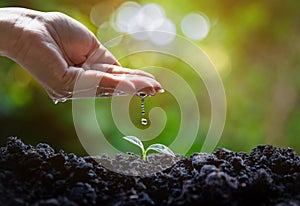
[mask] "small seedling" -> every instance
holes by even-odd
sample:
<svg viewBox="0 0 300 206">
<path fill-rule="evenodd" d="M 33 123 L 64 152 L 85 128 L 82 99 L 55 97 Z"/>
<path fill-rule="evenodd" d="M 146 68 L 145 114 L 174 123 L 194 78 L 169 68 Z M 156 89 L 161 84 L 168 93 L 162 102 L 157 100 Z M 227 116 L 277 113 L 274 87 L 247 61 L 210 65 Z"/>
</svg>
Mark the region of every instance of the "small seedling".
<svg viewBox="0 0 300 206">
<path fill-rule="evenodd" d="M 142 152 L 142 157 L 145 162 L 146 160 L 146 156 L 148 151 L 151 150 L 157 151 L 157 152 L 166 154 L 175 157 L 175 155 L 173 151 L 166 146 L 162 144 L 154 144 L 150 145 L 145 151 L 143 143 L 137 137 L 133 136 L 125 136 L 124 139 L 136 145 L 141 148 Z"/>
</svg>

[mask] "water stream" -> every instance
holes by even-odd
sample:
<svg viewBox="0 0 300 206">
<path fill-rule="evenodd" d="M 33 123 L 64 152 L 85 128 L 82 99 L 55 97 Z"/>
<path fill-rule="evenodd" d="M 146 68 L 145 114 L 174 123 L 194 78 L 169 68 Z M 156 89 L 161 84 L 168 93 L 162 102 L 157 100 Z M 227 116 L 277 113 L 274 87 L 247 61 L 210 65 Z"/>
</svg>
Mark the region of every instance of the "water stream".
<svg viewBox="0 0 300 206">
<path fill-rule="evenodd" d="M 145 114 L 145 104 L 144 106 L 145 99 L 147 96 L 147 94 L 140 92 L 137 94 L 141 99 L 141 113 L 142 117 L 141 120 L 141 124 L 145 126 L 148 124 L 148 121 Z"/>
</svg>

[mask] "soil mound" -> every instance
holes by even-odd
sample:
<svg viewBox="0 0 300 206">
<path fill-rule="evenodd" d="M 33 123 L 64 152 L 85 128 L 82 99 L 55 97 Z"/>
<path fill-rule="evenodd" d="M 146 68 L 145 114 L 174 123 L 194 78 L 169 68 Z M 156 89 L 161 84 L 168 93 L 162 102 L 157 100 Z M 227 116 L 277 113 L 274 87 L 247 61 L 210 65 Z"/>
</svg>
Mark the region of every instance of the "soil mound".
<svg viewBox="0 0 300 206">
<path fill-rule="evenodd" d="M 235 152 L 224 149 L 220 149 L 212 154 L 196 153 L 187 158 L 179 155 L 174 158 L 169 156 L 158 154 L 153 154 L 148 157 L 148 162 L 144 162 L 140 157 L 132 154 L 126 155 L 117 154 L 113 159 L 106 155 L 94 157 L 89 156 L 79 157 L 73 154 L 67 154 L 63 151 L 55 152 L 49 145 L 41 143 L 35 146 L 26 145 L 18 138 L 10 137 L 5 146 L 0 148 L 0 205 L 20 205 L 49 206 L 64 205 L 68 206 L 83 205 L 223 205 L 300 205 L 300 157 L 291 149 L 278 148 L 268 145 L 259 145 L 248 154 L 243 152 Z M 135 176 L 125 174 L 130 169 Z M 152 174 L 154 170 L 160 171 Z"/>
</svg>

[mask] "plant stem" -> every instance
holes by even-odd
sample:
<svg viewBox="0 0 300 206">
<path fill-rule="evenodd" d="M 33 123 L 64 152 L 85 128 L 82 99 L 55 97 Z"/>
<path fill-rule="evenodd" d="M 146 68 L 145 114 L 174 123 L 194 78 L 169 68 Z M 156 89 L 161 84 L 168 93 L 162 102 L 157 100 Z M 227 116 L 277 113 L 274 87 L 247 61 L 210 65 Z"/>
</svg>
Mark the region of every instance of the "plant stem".
<svg viewBox="0 0 300 206">
<path fill-rule="evenodd" d="M 147 151 L 142 151 L 143 161 L 147 161 L 146 156 Z"/>
</svg>

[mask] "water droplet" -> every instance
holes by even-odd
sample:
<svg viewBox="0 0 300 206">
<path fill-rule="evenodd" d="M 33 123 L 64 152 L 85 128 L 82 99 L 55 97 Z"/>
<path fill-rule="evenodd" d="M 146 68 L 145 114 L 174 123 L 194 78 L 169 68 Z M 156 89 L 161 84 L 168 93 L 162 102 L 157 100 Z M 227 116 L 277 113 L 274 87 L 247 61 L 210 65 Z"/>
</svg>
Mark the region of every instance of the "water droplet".
<svg viewBox="0 0 300 206">
<path fill-rule="evenodd" d="M 53 99 L 54 104 L 59 104 L 57 103 L 63 102 L 61 103 L 65 102 L 71 98 L 56 98 L 58 99 Z"/>
<path fill-rule="evenodd" d="M 164 93 L 166 91 L 164 89 L 160 89 L 159 91 L 158 89 L 158 93 Z"/>
<path fill-rule="evenodd" d="M 141 121 L 142 126 L 143 125 L 147 125 L 148 122 L 146 118 L 142 118 Z"/>
<path fill-rule="evenodd" d="M 137 95 L 138 96 L 142 98 L 142 100 L 147 97 L 147 94 L 143 92 L 138 92 Z"/>
<path fill-rule="evenodd" d="M 144 102 L 147 95 L 145 94 L 146 95 L 142 95 L 145 93 L 139 93 L 138 96 L 141 97 L 141 112 L 142 116 L 145 116 L 145 107 Z M 148 123 L 147 119 L 143 117 L 142 119 L 141 117 L 141 124 L 143 125 L 147 125 Z"/>
</svg>

